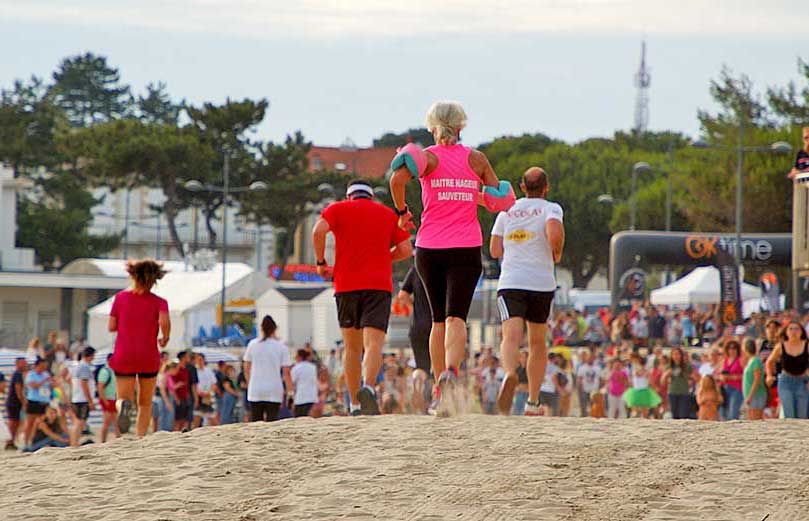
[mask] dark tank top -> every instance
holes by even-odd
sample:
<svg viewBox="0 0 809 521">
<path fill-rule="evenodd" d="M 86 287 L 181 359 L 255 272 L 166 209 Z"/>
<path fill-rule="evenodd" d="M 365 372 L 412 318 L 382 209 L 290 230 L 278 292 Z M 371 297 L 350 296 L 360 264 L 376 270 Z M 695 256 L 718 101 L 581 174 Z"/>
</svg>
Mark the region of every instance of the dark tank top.
<svg viewBox="0 0 809 521">
<path fill-rule="evenodd" d="M 781 362 L 783 371 L 794 376 L 801 376 L 806 372 L 809 367 L 809 349 L 806 344 L 808 344 L 805 340 L 803 352 L 796 356 L 789 355 L 786 351 L 785 344 L 782 344 L 782 349 Z"/>
</svg>

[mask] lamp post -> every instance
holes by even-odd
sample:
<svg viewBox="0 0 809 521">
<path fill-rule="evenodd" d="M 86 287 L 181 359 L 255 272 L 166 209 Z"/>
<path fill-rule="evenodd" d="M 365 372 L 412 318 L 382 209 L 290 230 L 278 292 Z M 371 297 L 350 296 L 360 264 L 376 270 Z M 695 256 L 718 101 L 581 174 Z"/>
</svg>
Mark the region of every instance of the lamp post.
<svg viewBox="0 0 809 521">
<path fill-rule="evenodd" d="M 744 154 L 747 152 L 763 152 L 788 153 L 792 151 L 792 145 L 783 141 L 778 141 L 768 145 L 760 146 L 762 145 L 745 146 L 743 141 L 744 137 L 744 126 L 742 117 L 739 127 L 738 141 L 736 147 L 716 144 L 710 144 L 704 141 L 700 140 L 694 142 L 690 145 L 695 148 L 708 149 L 735 150 L 737 154 L 736 185 L 735 234 L 734 256 L 738 265 L 742 265 L 741 235 L 742 231 L 743 207 L 743 168 Z"/>
<path fill-rule="evenodd" d="M 188 190 L 194 192 L 200 192 L 221 193 L 223 196 L 223 221 L 222 244 L 222 266 L 220 300 L 220 335 L 224 338 L 225 332 L 226 277 L 227 253 L 227 228 L 228 204 L 230 193 L 252 192 L 261 191 L 268 189 L 268 185 L 261 181 L 255 181 L 248 186 L 238 187 L 230 187 L 229 182 L 230 159 L 227 153 L 224 155 L 223 176 L 223 186 L 219 187 L 208 184 L 204 184 L 197 180 L 190 180 L 185 182 L 183 186 Z"/>
</svg>

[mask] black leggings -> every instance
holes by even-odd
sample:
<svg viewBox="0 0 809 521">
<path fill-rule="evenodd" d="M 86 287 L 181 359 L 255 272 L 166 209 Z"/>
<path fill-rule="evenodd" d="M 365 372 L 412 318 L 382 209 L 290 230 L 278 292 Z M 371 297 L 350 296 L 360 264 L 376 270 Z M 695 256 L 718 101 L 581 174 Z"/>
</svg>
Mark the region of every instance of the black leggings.
<svg viewBox="0 0 809 521">
<path fill-rule="evenodd" d="M 258 402 L 250 402 L 251 422 L 263 421 L 274 421 L 278 420 L 281 403 L 276 402 L 260 401 Z"/>
<path fill-rule="evenodd" d="M 409 338 L 415 361 L 416 368 L 424 370 L 429 375 L 431 371 L 431 364 L 429 348 L 430 325 L 424 328 L 418 329 L 412 325 L 409 331 Z"/>
<path fill-rule="evenodd" d="M 455 317 L 466 320 L 474 293 L 482 271 L 481 247 L 466 248 L 434 249 L 416 248 L 415 264 L 418 274 L 424 286 L 431 310 L 433 323 L 444 322 L 447 317 Z"/>
</svg>

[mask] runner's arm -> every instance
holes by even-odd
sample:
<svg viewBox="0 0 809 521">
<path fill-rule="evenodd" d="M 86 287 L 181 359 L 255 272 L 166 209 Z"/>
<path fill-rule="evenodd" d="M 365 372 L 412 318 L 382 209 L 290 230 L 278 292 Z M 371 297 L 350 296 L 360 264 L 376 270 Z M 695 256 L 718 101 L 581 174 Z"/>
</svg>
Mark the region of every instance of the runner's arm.
<svg viewBox="0 0 809 521">
<path fill-rule="evenodd" d="M 412 175 L 408 169 L 404 166 L 397 169 L 390 178 L 389 186 L 391 195 L 395 209 L 402 210 L 406 207 L 406 184 L 412 177 Z"/>
<path fill-rule="evenodd" d="M 316 261 L 325 260 L 325 255 L 326 239 L 327 235 L 330 230 L 329 223 L 324 218 L 319 218 L 315 225 L 312 232 L 312 242 Z"/>
<path fill-rule="evenodd" d="M 246 386 L 249 386 L 251 372 L 251 368 L 252 364 L 250 361 L 245 361 L 244 364 L 244 368 L 245 382 Z"/>
<path fill-rule="evenodd" d="M 479 175 L 484 185 L 493 187 L 497 187 L 499 184 L 499 180 L 494 170 L 485 154 L 477 150 L 473 149 L 469 156 L 469 165 L 472 170 Z"/>
<path fill-rule="evenodd" d="M 166 347 L 170 338 L 171 328 L 171 324 L 169 314 L 168 312 L 162 312 L 162 310 L 159 314 L 158 321 L 161 332 L 162 337 L 159 339 L 158 343 L 160 347 Z"/>
<path fill-rule="evenodd" d="M 565 233 L 563 223 L 557 219 L 550 219 L 546 222 L 545 229 L 545 235 L 551 247 L 554 262 L 558 263 L 561 261 L 565 238 Z"/>
<path fill-rule="evenodd" d="M 111 332 L 117 332 L 118 328 L 118 322 L 116 317 L 114 316 L 110 316 L 108 322 L 108 331 Z"/>
<path fill-rule="evenodd" d="M 400 242 L 396 246 L 392 248 L 391 253 L 392 262 L 397 262 L 412 257 L 412 246 L 409 238 Z"/>
<path fill-rule="evenodd" d="M 495 259 L 502 258 L 504 253 L 503 242 L 503 237 L 499 235 L 492 234 L 490 240 L 490 256 Z"/>
</svg>

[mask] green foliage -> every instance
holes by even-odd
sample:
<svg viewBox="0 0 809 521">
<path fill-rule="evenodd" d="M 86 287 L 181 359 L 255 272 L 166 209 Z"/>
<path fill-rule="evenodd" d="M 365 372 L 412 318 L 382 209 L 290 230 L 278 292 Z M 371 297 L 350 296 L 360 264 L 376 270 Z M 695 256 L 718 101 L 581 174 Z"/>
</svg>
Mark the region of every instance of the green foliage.
<svg viewBox="0 0 809 521">
<path fill-rule="evenodd" d="M 258 193 L 245 192 L 241 199 L 241 214 L 259 225 L 268 224 L 283 231 L 279 237 L 283 245 L 278 248 L 280 264 L 284 268 L 292 251 L 295 233 L 306 217 L 315 209 L 317 204 L 332 195 L 317 188 L 324 183 L 330 184 L 338 194 L 343 191 L 347 180 L 345 175 L 333 172 L 307 172 L 308 165 L 307 154 L 312 146 L 299 131 L 288 137 L 283 144 L 267 143 L 259 145 L 259 158 L 255 173 L 255 179 L 267 183 L 269 189 Z M 308 240 L 308 232 L 304 230 L 304 240 Z"/>
<path fill-rule="evenodd" d="M 116 247 L 121 239 L 118 235 L 95 236 L 88 233 L 88 227 L 92 220 L 91 208 L 102 202 L 95 198 L 82 186 L 77 177 L 67 171 L 38 180 L 37 185 L 40 196 L 34 199 L 24 197 L 20 198 L 18 206 L 18 223 L 17 244 L 22 247 L 34 248 L 38 262 L 46 269 L 57 268 L 77 258 L 86 257 L 97 257 Z"/>
<path fill-rule="evenodd" d="M 395 133 L 389 132 L 378 138 L 373 140 L 373 147 L 398 147 L 403 146 L 409 142 L 417 143 L 425 147 L 432 145 L 434 141 L 431 133 L 425 128 L 411 128 L 404 132 L 400 133 Z"/>
<path fill-rule="evenodd" d="M 257 145 L 251 141 L 249 136 L 264 119 L 269 102 L 263 99 L 258 101 L 246 99 L 237 103 L 229 99 L 222 105 L 207 103 L 198 108 L 189 106 L 186 110 L 190 119 L 190 127 L 196 131 L 200 141 L 210 147 L 214 152 L 214 159 L 209 168 L 199 172 L 193 178 L 207 184 L 221 186 L 223 182 L 224 155 L 228 153 L 230 166 L 229 182 L 231 186 L 248 186 L 255 178 Z M 213 226 L 217 211 L 223 206 L 223 194 L 219 192 L 191 192 L 181 189 L 177 191 L 181 206 L 191 205 L 199 207 L 204 217 L 209 241 L 208 247 L 213 249 L 216 243 L 217 235 Z"/>
<path fill-rule="evenodd" d="M 42 166 L 51 166 L 58 162 L 54 144 L 54 139 L 62 115 L 58 108 L 53 105 L 47 95 L 47 89 L 40 78 L 33 77 L 27 82 L 15 80 L 13 88 L 0 90 L 0 160 L 8 163 L 15 173 L 15 177 L 23 173 L 32 171 Z"/>
<path fill-rule="evenodd" d="M 211 166 L 215 161 L 215 151 L 200 139 L 199 135 L 193 128 L 162 124 L 149 124 L 137 119 L 126 119 L 97 125 L 70 134 L 61 144 L 70 157 L 81 158 L 79 172 L 92 183 L 117 188 L 141 186 L 160 188 L 165 196 L 162 211 L 166 219 L 173 244 L 182 257 L 185 253 L 176 228 L 176 218 L 179 211 L 188 207 L 187 202 L 180 198 L 178 185 L 183 181 L 200 176 L 209 176 Z"/>
<path fill-rule="evenodd" d="M 50 89 L 56 105 L 64 111 L 70 124 L 75 127 L 86 127 L 98 122 L 105 122 L 128 116 L 132 107 L 132 100 L 129 86 L 120 83 L 120 75 L 117 68 L 109 66 L 106 58 L 89 53 L 73 56 L 64 59 L 53 74 L 54 83 Z"/>
<path fill-rule="evenodd" d="M 166 84 L 161 81 L 156 84 L 150 82 L 146 87 L 146 95 L 138 97 L 137 103 L 138 117 L 143 120 L 150 123 L 171 124 L 178 124 L 179 117 L 183 107 L 184 103 L 177 104 L 172 101 L 170 96 L 167 91 Z"/>
</svg>

